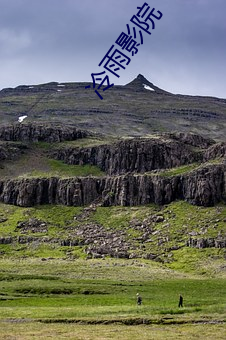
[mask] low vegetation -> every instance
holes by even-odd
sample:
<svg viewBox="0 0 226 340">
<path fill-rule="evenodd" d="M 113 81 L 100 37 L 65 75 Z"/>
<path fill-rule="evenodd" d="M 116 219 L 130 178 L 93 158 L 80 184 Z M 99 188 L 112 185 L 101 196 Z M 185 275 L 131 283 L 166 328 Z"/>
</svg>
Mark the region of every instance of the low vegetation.
<svg viewBox="0 0 226 340">
<path fill-rule="evenodd" d="M 121 331 L 125 337 L 116 337 L 117 333 L 113 339 L 130 339 L 136 334 L 145 333 L 145 339 L 151 339 L 150 334 L 156 334 L 157 338 L 164 339 L 162 329 L 169 330 L 170 337 L 175 330 L 175 337 L 182 333 L 188 332 L 189 336 L 193 336 L 204 330 L 206 335 L 210 334 L 211 330 L 215 330 L 215 336 L 219 333 L 219 340 L 224 331 L 226 294 L 225 293 L 225 279 L 211 279 L 177 272 L 167 269 L 163 266 L 152 261 L 108 259 L 102 260 L 82 260 L 44 259 L 26 258 L 22 259 L 8 258 L 1 258 L 0 263 L 1 268 L 0 283 L 0 323 L 3 327 L 0 334 L 13 336 L 17 332 L 13 322 L 17 322 L 18 330 L 17 337 L 22 339 L 40 335 L 41 329 L 44 338 L 52 331 L 51 338 L 58 331 L 71 337 L 73 333 L 77 331 L 77 325 L 81 335 L 88 339 L 96 328 L 97 332 L 92 339 L 98 339 L 97 335 L 106 329 L 107 333 L 101 338 L 110 340 L 110 330 Z M 178 294 L 184 295 L 184 308 L 178 308 Z M 144 300 L 141 306 L 136 306 L 136 295 L 138 291 Z M 189 325 L 193 323 L 198 323 L 196 330 Z M 161 328 L 156 326 L 161 324 Z"/>
<path fill-rule="evenodd" d="M 64 323 L 50 324 L 36 323 L 30 322 L 25 324 L 23 323 L 12 323 L 9 328 L 9 324 L 4 322 L 0 322 L 2 339 L 15 338 L 19 340 L 42 339 L 62 339 L 64 338 L 76 340 L 84 339 L 89 340 L 129 340 L 133 339 L 154 340 L 166 339 L 166 334 L 168 340 L 183 339 L 190 340 L 195 338 L 213 340 L 217 339 L 220 340 L 225 340 L 225 326 L 221 324 L 195 324 L 162 326 L 155 325 L 129 326 L 116 324 L 100 325 L 93 325 L 73 324 Z"/>
<path fill-rule="evenodd" d="M 180 175 L 187 173 L 193 170 L 198 168 L 201 165 L 197 163 L 193 163 L 193 164 L 184 165 L 182 166 L 170 169 L 164 170 L 160 172 L 159 173 L 160 176 L 165 177 Z"/>
<path fill-rule="evenodd" d="M 55 177 L 53 176 L 64 178 L 72 177 L 77 176 L 83 177 L 92 176 L 103 176 L 104 174 L 97 166 L 86 164 L 88 165 L 68 165 L 61 161 L 52 159 L 48 159 L 47 164 L 49 168 L 47 171 L 35 170 L 34 170 L 29 173 L 24 174 L 22 177 L 30 177 L 28 178 L 35 177 Z"/>
<path fill-rule="evenodd" d="M 208 208 L 193 206 L 181 200 L 162 207 L 151 205 L 139 207 L 98 207 L 92 210 L 80 207 L 73 207 L 48 205 L 26 208 L 0 204 L 0 238 L 13 238 L 12 242 L 1 245 L 1 257 L 12 256 L 19 258 L 26 256 L 38 257 L 69 258 L 86 258 L 86 243 L 83 239 L 81 232 L 85 226 L 94 224 L 95 228 L 99 229 L 106 232 L 117 233 L 121 230 L 124 234 L 124 241 L 131 245 L 131 257 L 145 257 L 149 254 L 170 268 L 176 269 L 185 272 L 204 274 L 221 277 L 225 276 L 224 264 L 225 250 L 213 247 L 200 249 L 187 247 L 189 239 L 207 239 L 216 238 L 220 235 L 224 240 L 225 232 L 226 208 L 224 204 Z M 150 236 L 146 243 L 142 240 L 144 232 L 141 226 L 149 221 Z M 22 221 L 28 223 L 36 220 L 41 227 L 18 227 Z M 33 242 L 17 243 L 17 237 L 27 238 L 32 236 Z M 73 247 L 63 241 L 70 240 L 75 241 Z M 94 233 L 93 246 L 97 241 L 99 236 L 95 238 Z M 156 217 L 153 222 L 152 216 Z"/>
<path fill-rule="evenodd" d="M 44 142 L 39 142 L 30 145 L 26 152 L 21 155 L 16 159 L 1 162 L 0 173 L 1 178 L 26 178 L 39 177 L 43 178 L 56 176 L 57 177 L 65 178 L 77 176 L 85 177 L 90 176 L 102 176 L 106 174 L 98 167 L 93 165 L 85 164 L 87 165 L 71 165 L 67 164 L 62 161 L 49 158 L 49 151 L 55 148 L 55 144 L 52 144 Z"/>
</svg>

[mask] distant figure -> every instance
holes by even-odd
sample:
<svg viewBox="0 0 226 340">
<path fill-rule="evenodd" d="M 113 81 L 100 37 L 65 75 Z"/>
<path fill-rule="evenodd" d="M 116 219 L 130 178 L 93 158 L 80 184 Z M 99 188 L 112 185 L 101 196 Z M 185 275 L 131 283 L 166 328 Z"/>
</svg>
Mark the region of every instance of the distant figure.
<svg viewBox="0 0 226 340">
<path fill-rule="evenodd" d="M 138 292 L 137 294 L 137 305 L 141 305 L 142 303 L 142 298 Z"/>
<path fill-rule="evenodd" d="M 179 302 L 178 307 L 183 307 L 183 298 L 181 294 L 179 296 Z"/>
</svg>

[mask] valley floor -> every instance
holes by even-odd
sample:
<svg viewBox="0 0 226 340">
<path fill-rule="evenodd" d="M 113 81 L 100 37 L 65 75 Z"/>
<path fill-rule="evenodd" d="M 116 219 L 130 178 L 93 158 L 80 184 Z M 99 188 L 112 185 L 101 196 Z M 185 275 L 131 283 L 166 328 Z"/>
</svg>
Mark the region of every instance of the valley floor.
<svg viewBox="0 0 226 340">
<path fill-rule="evenodd" d="M 0 263 L 0 322 L 1 330 L 0 339 L 66 339 L 127 339 L 191 339 L 195 337 L 201 339 L 224 339 L 226 334 L 226 280 L 192 273 L 185 273 L 172 270 L 161 264 L 146 260 L 100 259 L 82 260 L 50 259 L 26 258 L 1 258 Z M 143 301 L 142 306 L 136 306 L 136 292 L 141 294 Z M 184 308 L 178 308 L 178 297 L 181 293 L 184 298 Z"/>
<path fill-rule="evenodd" d="M 171 340 L 184 339 L 188 340 L 192 339 L 225 340 L 226 330 L 225 325 L 219 324 L 206 324 L 162 326 L 151 325 L 133 326 L 109 325 L 96 325 L 58 324 L 44 325 L 40 323 L 35 323 L 31 322 L 27 323 L 16 323 L 0 322 L 1 332 L 0 339 L 32 340 L 45 339 L 62 339 L 85 340 L 130 340 L 134 339 L 151 340 L 161 340 L 166 339 Z"/>
</svg>

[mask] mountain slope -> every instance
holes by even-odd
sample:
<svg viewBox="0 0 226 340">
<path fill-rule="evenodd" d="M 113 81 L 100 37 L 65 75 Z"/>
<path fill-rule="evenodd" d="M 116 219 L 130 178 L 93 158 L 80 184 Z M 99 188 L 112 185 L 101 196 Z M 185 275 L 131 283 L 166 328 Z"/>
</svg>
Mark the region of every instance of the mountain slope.
<svg viewBox="0 0 226 340">
<path fill-rule="evenodd" d="M 225 174 L 226 170 L 225 160 L 226 150 L 226 143 L 216 143 L 212 140 L 191 134 L 170 134 L 156 135 L 151 138 L 126 139 L 117 141 L 97 138 L 84 131 L 69 129 L 69 127 L 43 126 L 22 123 L 0 129 L 0 140 L 1 138 L 0 153 L 1 166 L 0 173 L 0 201 L 5 203 L 26 206 L 50 203 L 68 205 L 81 206 L 98 202 L 105 206 L 117 205 L 126 206 L 134 206 L 155 203 L 161 205 L 180 199 L 202 206 L 211 206 L 226 198 Z"/>
<path fill-rule="evenodd" d="M 89 83 L 64 83 L 60 84 L 55 82 L 45 84 L 29 86 L 19 86 L 14 89 L 3 89 L 0 93 L 0 106 L 1 124 L 16 122 L 20 116 L 28 115 L 24 122 L 41 122 L 76 125 L 78 129 L 87 129 L 91 131 L 113 136 L 147 136 L 155 132 L 168 132 L 177 131 L 197 133 L 220 140 L 225 140 L 226 132 L 226 100 L 212 97 L 188 96 L 171 94 L 150 82 L 141 75 L 125 86 L 115 86 L 105 92 L 101 101 L 92 89 L 84 89 Z"/>
</svg>

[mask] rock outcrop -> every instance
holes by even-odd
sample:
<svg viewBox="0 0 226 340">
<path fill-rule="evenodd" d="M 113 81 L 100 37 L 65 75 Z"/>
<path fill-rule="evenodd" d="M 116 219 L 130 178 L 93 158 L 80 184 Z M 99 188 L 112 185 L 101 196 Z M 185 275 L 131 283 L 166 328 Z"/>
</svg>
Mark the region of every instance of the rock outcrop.
<svg viewBox="0 0 226 340">
<path fill-rule="evenodd" d="M 21 154 L 24 153 L 27 148 L 27 146 L 22 144 L 2 143 L 0 145 L 0 161 L 7 160 L 13 160 L 19 157 L 17 156 Z"/>
<path fill-rule="evenodd" d="M 39 142 L 37 141 L 54 142 L 60 142 L 70 140 L 75 140 L 80 138 L 84 138 L 92 134 L 86 131 L 79 130 L 73 126 L 72 127 L 68 126 L 58 126 L 50 125 L 52 126 L 37 124 L 28 124 L 23 123 L 5 126 L 0 127 L 0 140 L 6 141 Z"/>
<path fill-rule="evenodd" d="M 168 136 L 171 139 L 179 141 L 182 143 L 186 144 L 203 149 L 206 149 L 212 145 L 216 143 L 215 142 L 214 140 L 210 138 L 204 137 L 203 136 L 191 133 L 186 133 L 177 132 L 173 133 L 166 133 L 162 135 Z"/>
<path fill-rule="evenodd" d="M 158 169 L 163 169 L 170 168 L 199 161 L 202 159 L 202 153 L 198 151 L 194 152 L 191 147 L 178 141 L 166 139 L 159 139 L 153 138 L 151 139 L 140 139 L 120 141 L 111 145 L 103 145 L 84 148 L 62 148 L 55 151 L 51 156 L 56 159 L 61 160 L 68 164 L 80 165 L 87 164 L 96 165 L 109 175 L 119 175 L 133 172 L 142 173 Z"/>
<path fill-rule="evenodd" d="M 83 206 L 98 201 L 107 206 L 115 205 L 130 206 L 144 205 L 153 202 L 160 205 L 166 204 L 177 199 L 182 199 L 197 205 L 210 206 L 226 198 L 226 167 L 224 163 L 201 166 L 185 174 L 167 177 L 161 174 L 160 170 L 167 169 L 202 161 L 225 156 L 225 144 L 213 144 L 212 140 L 191 134 L 179 134 L 158 136 L 152 138 L 123 140 L 116 143 L 82 148 L 66 147 L 56 148 L 52 153 L 51 157 L 69 164 L 76 164 L 80 165 L 87 164 L 95 165 L 107 173 L 107 177 L 86 177 L 65 179 L 54 177 L 50 178 L 10 179 L 0 181 L 0 201 L 9 204 L 24 206 L 32 206 L 38 204 L 60 204 L 74 206 Z M 7 129 L 0 128 L 0 139 L 8 140 L 61 142 L 60 141 L 86 137 L 87 133 L 72 128 L 64 127 L 59 128 L 26 124 L 18 124 Z M 26 145 L 15 143 L 2 142 L 0 149 L 0 161 L 9 158 L 11 154 L 15 154 Z"/>
<path fill-rule="evenodd" d="M 202 238 L 198 239 L 190 238 L 187 243 L 186 245 L 190 247 L 202 249 L 205 248 L 215 247 L 216 248 L 226 248 L 226 239 L 222 237 L 219 237 L 215 238 Z"/>
<path fill-rule="evenodd" d="M 188 174 L 181 175 L 170 177 L 162 177 L 158 175 L 140 175 L 132 174 L 99 178 L 95 177 L 62 179 L 58 178 L 43 178 L 23 179 L 0 181 L 0 202 L 22 206 L 32 206 L 38 204 L 60 204 L 72 206 L 81 206 L 90 204 L 97 200 L 102 200 L 102 204 L 106 206 L 114 205 L 133 206 L 148 204 L 152 202 L 162 205 L 177 199 L 183 199 L 196 205 L 211 206 L 225 198 L 226 194 L 226 165 L 221 164 L 217 165 L 211 165 L 195 170 Z"/>
<path fill-rule="evenodd" d="M 226 143 L 221 142 L 213 145 L 207 149 L 204 153 L 204 161 L 207 161 L 216 158 L 221 158 L 226 156 Z"/>
</svg>

